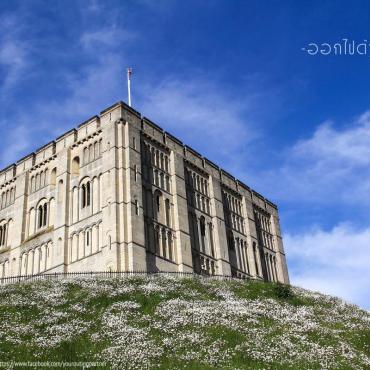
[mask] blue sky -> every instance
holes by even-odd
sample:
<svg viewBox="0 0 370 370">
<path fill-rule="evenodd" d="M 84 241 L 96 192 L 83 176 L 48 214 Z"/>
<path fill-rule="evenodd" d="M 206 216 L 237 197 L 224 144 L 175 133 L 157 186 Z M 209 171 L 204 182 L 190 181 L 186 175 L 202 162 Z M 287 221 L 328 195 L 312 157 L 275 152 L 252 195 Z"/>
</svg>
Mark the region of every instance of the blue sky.
<svg viewBox="0 0 370 370">
<path fill-rule="evenodd" d="M 301 49 L 312 42 L 333 44 L 346 38 L 360 43 L 370 38 L 370 4 L 366 1 L 232 1 L 224 0 L 202 1 L 65 1 L 0 1 L 0 133 L 2 140 L 0 167 L 6 166 L 119 100 L 126 100 L 125 67 L 133 66 L 133 107 L 279 205 L 292 284 L 337 295 L 370 309 L 370 55 L 310 55 Z"/>
</svg>

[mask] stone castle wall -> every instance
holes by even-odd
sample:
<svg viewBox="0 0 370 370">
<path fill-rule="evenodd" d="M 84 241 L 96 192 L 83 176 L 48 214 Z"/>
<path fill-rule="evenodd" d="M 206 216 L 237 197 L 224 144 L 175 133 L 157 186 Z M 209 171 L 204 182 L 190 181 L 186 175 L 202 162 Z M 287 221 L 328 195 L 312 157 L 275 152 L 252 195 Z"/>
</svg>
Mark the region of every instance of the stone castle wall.
<svg viewBox="0 0 370 370">
<path fill-rule="evenodd" d="M 278 210 L 276 206 L 241 182 L 123 103 L 119 102 L 60 137 L 0 172 L 0 277 L 51 272 L 106 271 L 177 271 L 231 275 L 242 277 L 252 276 L 270 281 L 289 282 L 288 273 L 279 224 Z"/>
</svg>

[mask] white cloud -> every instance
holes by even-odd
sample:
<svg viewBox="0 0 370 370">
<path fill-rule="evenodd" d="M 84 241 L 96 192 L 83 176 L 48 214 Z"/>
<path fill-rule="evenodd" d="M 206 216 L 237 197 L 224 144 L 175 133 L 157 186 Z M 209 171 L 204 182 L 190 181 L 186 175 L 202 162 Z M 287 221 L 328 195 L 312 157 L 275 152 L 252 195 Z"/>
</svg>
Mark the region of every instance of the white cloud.
<svg viewBox="0 0 370 370">
<path fill-rule="evenodd" d="M 333 122 L 326 122 L 317 127 L 312 136 L 295 143 L 280 154 L 281 164 L 274 162 L 275 168 L 265 169 L 246 175 L 254 178 L 254 183 L 258 182 L 262 192 L 269 194 L 274 199 L 291 203 L 314 203 L 318 205 L 329 204 L 333 205 L 370 206 L 370 200 L 370 148 L 370 112 L 366 112 L 344 128 L 336 128 Z"/>
<path fill-rule="evenodd" d="M 115 25 L 111 25 L 110 27 L 92 31 L 87 31 L 82 34 L 80 38 L 81 45 L 86 49 L 96 52 L 98 48 L 100 53 L 102 52 L 101 48 L 104 47 L 111 49 L 115 46 L 120 47 L 124 41 L 125 42 L 134 40 L 137 36 L 135 32 L 116 27 Z"/>
<path fill-rule="evenodd" d="M 246 151 L 247 146 L 258 134 L 258 129 L 245 119 L 250 104 L 249 97 L 239 101 L 231 98 L 217 84 L 198 76 L 190 76 L 189 79 L 174 77 L 166 79 L 157 86 L 153 84 L 142 89 L 140 103 L 142 113 L 171 133 L 178 136 L 184 143 L 194 147 L 198 151 L 209 157 L 213 161 L 222 161 L 223 165 L 229 168 L 233 167 L 236 158 L 241 157 L 241 153 Z"/>
<path fill-rule="evenodd" d="M 319 228 L 315 228 L 301 234 L 284 234 L 284 243 L 289 262 L 291 283 L 307 288 L 342 297 L 347 300 L 358 304 L 370 310 L 370 228 L 357 228 L 350 224 L 342 223 L 329 230 L 325 231 Z"/>
<path fill-rule="evenodd" d="M 7 90 L 14 86 L 21 78 L 24 73 L 26 68 L 29 64 L 28 54 L 30 53 L 31 47 L 21 35 L 22 27 L 21 22 L 18 22 L 19 19 L 12 16 L 0 18 L 0 21 L 2 25 L 2 31 L 0 35 L 0 66 L 5 72 L 4 80 L 0 81 L 3 94 L 5 90 Z"/>
</svg>

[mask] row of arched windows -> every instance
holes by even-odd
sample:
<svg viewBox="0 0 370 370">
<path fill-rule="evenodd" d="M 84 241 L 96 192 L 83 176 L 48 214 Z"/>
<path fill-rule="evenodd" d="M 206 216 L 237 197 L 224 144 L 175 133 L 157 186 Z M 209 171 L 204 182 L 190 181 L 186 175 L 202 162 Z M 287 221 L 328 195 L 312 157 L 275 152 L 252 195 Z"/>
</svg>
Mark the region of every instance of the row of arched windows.
<svg viewBox="0 0 370 370">
<path fill-rule="evenodd" d="M 54 225 L 55 209 L 55 201 L 53 197 L 49 200 L 44 198 L 39 201 L 36 207 L 32 207 L 29 211 L 28 216 L 28 230 L 27 235 L 30 236 L 44 228 Z"/>
<path fill-rule="evenodd" d="M 260 239 L 260 244 L 270 249 L 274 250 L 274 245 L 273 236 L 271 233 L 271 216 L 269 215 L 265 212 L 256 208 L 255 207 L 254 212 L 255 220 L 259 237 Z"/>
<path fill-rule="evenodd" d="M 77 222 L 83 218 L 87 217 L 100 211 L 102 198 L 101 193 L 101 175 L 94 177 L 92 180 L 88 177 L 83 178 L 78 185 L 73 188 L 71 194 L 71 215 L 73 223 Z"/>
<path fill-rule="evenodd" d="M 85 165 L 101 157 L 102 151 L 102 139 L 99 140 L 94 142 L 87 146 L 83 149 L 83 164 Z"/>
<path fill-rule="evenodd" d="M 30 188 L 30 193 L 32 193 L 48 185 L 55 185 L 56 183 L 56 167 L 55 169 L 54 167 L 49 176 L 49 170 L 45 169 L 32 176 L 31 175 Z"/>
<path fill-rule="evenodd" d="M 265 231 L 271 233 L 271 227 L 270 216 L 267 215 L 262 213 L 260 210 L 260 212 L 255 209 L 255 212 L 254 212 L 257 223 L 260 228 Z"/>
<path fill-rule="evenodd" d="M 215 257 L 215 246 L 213 232 L 213 226 L 212 222 L 207 222 L 204 216 L 198 218 L 195 213 L 190 213 L 190 232 L 192 240 L 192 245 L 194 249 L 212 257 Z"/>
<path fill-rule="evenodd" d="M 0 205 L 0 209 L 1 209 L 5 208 L 14 203 L 15 199 L 15 195 L 16 189 L 17 188 L 13 187 L 12 188 L 2 192 L 1 194 Z"/>
<path fill-rule="evenodd" d="M 150 144 L 146 142 L 144 142 L 142 147 L 143 149 L 143 156 L 144 162 L 152 166 L 154 166 L 168 173 L 169 173 L 169 162 L 170 164 L 169 156 L 168 154 L 156 148 Z"/>
<path fill-rule="evenodd" d="M 276 257 L 272 255 L 269 253 L 265 252 L 264 256 L 266 269 L 267 276 L 267 280 L 270 281 L 274 282 L 278 282 L 278 277 L 277 268 Z"/>
<path fill-rule="evenodd" d="M 239 232 L 244 234 L 244 220 L 242 217 L 235 214 L 231 214 L 230 221 L 231 221 L 231 225 L 230 226 L 235 230 Z"/>
<path fill-rule="evenodd" d="M 170 176 L 159 170 L 155 169 L 153 169 L 153 184 L 157 186 L 168 192 L 171 192 L 170 185 Z"/>
<path fill-rule="evenodd" d="M 214 260 L 205 256 L 200 256 L 200 264 L 201 274 L 210 275 L 215 275 L 216 273 L 216 265 Z"/>
<path fill-rule="evenodd" d="M 195 190 L 207 196 L 209 196 L 209 185 L 208 180 L 194 171 L 193 171 L 186 167 L 185 172 L 185 182 Z"/>
<path fill-rule="evenodd" d="M 243 216 L 242 208 L 242 204 L 241 200 L 232 195 L 224 190 L 222 192 L 224 204 L 228 210 L 235 213 L 240 216 Z"/>
<path fill-rule="evenodd" d="M 101 250 L 102 244 L 102 231 L 101 222 L 98 223 L 77 232 L 73 233 L 71 236 L 70 246 L 69 261 L 73 262 L 88 256 L 97 252 Z"/>
<path fill-rule="evenodd" d="M 161 193 L 158 189 L 154 192 L 153 201 L 153 207 L 152 205 L 153 212 L 153 219 L 160 223 L 169 227 L 171 227 L 172 220 L 171 219 L 171 206 L 170 199 L 163 196 L 162 191 Z M 150 201 L 150 199 L 147 200 Z"/>
<path fill-rule="evenodd" d="M 247 242 L 244 240 L 240 238 L 236 238 L 235 237 L 234 242 L 237 264 L 238 269 L 246 273 L 250 274 L 250 271 L 248 257 Z"/>
<path fill-rule="evenodd" d="M 23 275 L 32 275 L 41 273 L 51 268 L 51 255 L 52 243 L 50 240 L 49 242 L 39 246 L 25 252 L 21 255 L 20 274 Z"/>
<path fill-rule="evenodd" d="M 269 233 L 268 233 L 263 230 L 261 231 L 262 241 L 264 246 L 273 250 L 274 250 L 273 236 Z"/>
<path fill-rule="evenodd" d="M 174 240 L 173 234 L 171 230 L 167 228 L 160 225 L 155 225 L 154 229 L 155 251 L 156 254 L 161 257 L 173 261 L 175 261 Z"/>
<path fill-rule="evenodd" d="M 203 196 L 199 194 L 196 194 L 195 198 L 195 204 L 192 204 L 192 202 L 190 202 L 190 205 L 194 206 L 198 209 L 205 213 L 210 214 L 210 199 L 207 197 Z M 192 197 L 189 199 L 193 199 Z"/>
</svg>

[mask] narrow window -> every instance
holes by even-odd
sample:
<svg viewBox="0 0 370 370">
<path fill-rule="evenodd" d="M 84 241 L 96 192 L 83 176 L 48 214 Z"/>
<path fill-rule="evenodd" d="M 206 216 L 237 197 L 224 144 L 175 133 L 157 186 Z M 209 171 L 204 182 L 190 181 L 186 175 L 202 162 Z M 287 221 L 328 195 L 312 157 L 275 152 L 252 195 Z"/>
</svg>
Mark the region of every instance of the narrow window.
<svg viewBox="0 0 370 370">
<path fill-rule="evenodd" d="M 170 192 L 170 180 L 169 176 L 166 176 L 166 191 Z"/>
<path fill-rule="evenodd" d="M 89 181 L 86 185 L 86 205 L 89 206 L 90 206 L 91 202 L 91 185 Z"/>
<path fill-rule="evenodd" d="M 41 204 L 38 208 L 38 228 L 41 228 L 42 227 L 43 217 L 43 207 Z"/>
<path fill-rule="evenodd" d="M 259 275 L 259 271 L 257 259 L 257 256 L 256 245 L 254 241 L 253 246 L 253 251 L 255 263 L 256 274 Z"/>
<path fill-rule="evenodd" d="M 44 208 L 43 213 L 43 218 L 42 225 L 43 227 L 47 225 L 48 209 L 48 205 L 46 202 L 43 207 Z"/>
<path fill-rule="evenodd" d="M 170 203 L 169 199 L 166 199 L 165 203 L 166 215 L 166 224 L 169 228 L 171 225 L 171 217 L 170 212 L 171 210 Z"/>
<path fill-rule="evenodd" d="M 85 184 L 82 185 L 81 196 L 81 207 L 84 208 L 86 207 L 86 188 Z"/>
</svg>

